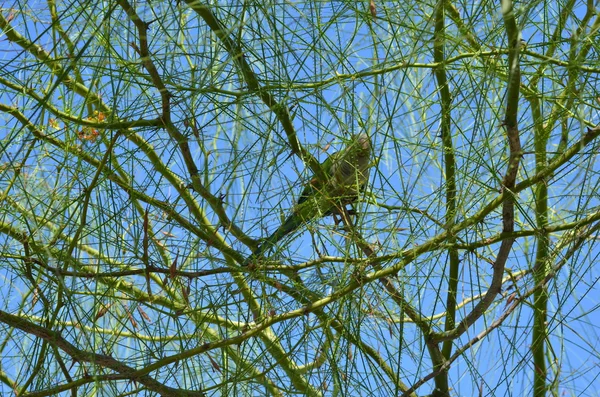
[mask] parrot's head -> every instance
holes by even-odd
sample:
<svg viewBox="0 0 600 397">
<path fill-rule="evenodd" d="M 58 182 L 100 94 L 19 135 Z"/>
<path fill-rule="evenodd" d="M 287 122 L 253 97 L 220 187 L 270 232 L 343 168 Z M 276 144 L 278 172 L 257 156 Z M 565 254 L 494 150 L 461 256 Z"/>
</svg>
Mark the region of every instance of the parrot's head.
<svg viewBox="0 0 600 397">
<path fill-rule="evenodd" d="M 356 144 L 363 150 L 370 150 L 371 148 L 371 141 L 368 135 L 364 132 L 362 132 L 356 136 L 355 141 L 356 139 Z"/>
<path fill-rule="evenodd" d="M 351 146 L 353 147 L 351 150 L 358 154 L 360 157 L 369 156 L 371 149 L 371 140 L 367 134 L 363 132 L 352 137 L 352 141 Z"/>
</svg>

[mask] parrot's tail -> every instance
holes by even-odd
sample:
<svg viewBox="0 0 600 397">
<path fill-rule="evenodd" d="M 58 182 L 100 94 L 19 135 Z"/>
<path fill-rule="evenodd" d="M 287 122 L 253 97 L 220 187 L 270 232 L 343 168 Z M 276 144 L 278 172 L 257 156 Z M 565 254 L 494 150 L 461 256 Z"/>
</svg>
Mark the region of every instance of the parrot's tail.
<svg viewBox="0 0 600 397">
<path fill-rule="evenodd" d="M 247 266 L 252 263 L 260 259 L 267 250 L 273 247 L 284 237 L 298 228 L 304 222 L 299 215 L 295 214 L 291 214 L 284 222 L 276 231 L 263 241 L 263 242 L 248 258 L 244 265 Z"/>
</svg>

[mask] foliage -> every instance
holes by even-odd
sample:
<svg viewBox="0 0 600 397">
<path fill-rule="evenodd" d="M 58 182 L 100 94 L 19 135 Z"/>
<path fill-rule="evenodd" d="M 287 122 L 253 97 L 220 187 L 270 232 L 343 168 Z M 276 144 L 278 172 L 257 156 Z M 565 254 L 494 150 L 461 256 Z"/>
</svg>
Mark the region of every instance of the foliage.
<svg viewBox="0 0 600 397">
<path fill-rule="evenodd" d="M 596 245 L 600 216 L 597 157 L 598 139 L 599 12 L 592 1 L 408 2 L 225 2 L 25 2 L 3 3 L 0 15 L 3 49 L 0 67 L 0 245 L 1 292 L 0 323 L 0 391 L 17 395 L 361 395 L 589 395 L 597 392 L 598 328 Z M 325 181 L 320 162 L 362 131 L 371 137 L 375 158 L 368 186 L 351 212 L 312 220 L 276 243 L 255 266 L 243 266 L 250 255 L 290 212 L 309 176 Z"/>
</svg>

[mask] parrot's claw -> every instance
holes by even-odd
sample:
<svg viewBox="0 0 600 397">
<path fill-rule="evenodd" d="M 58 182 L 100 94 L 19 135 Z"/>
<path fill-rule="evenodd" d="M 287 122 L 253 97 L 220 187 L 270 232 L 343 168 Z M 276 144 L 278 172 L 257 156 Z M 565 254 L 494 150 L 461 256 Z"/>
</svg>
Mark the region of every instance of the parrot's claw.
<svg viewBox="0 0 600 397">
<path fill-rule="evenodd" d="M 334 220 L 334 223 L 337 227 L 342 221 L 342 219 L 338 217 L 338 214 L 337 213 L 333 213 L 332 215 Z"/>
<path fill-rule="evenodd" d="M 350 218 L 357 215 L 357 212 L 353 207 L 349 209 L 345 208 L 347 207 L 342 207 L 342 208 L 338 210 L 332 211 L 332 215 L 334 220 L 335 225 L 337 226 L 343 223 L 344 218 L 349 220 L 350 222 Z"/>
</svg>

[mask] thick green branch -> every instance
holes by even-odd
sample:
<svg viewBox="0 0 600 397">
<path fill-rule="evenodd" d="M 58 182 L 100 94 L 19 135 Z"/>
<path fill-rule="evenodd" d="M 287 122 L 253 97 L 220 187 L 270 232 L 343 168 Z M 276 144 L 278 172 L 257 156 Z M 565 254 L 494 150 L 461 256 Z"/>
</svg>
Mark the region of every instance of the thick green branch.
<svg viewBox="0 0 600 397">
<path fill-rule="evenodd" d="M 443 146 L 446 199 L 446 204 L 445 228 L 451 228 L 455 225 L 457 188 L 456 177 L 456 163 L 452 133 L 452 120 L 451 116 L 452 100 L 446 70 L 444 66 L 445 54 L 445 17 L 446 1 L 442 0 L 437 3 L 435 14 L 434 59 L 440 66 L 434 70 L 440 95 L 441 121 L 440 126 Z M 446 297 L 446 306 L 447 314 L 444 330 L 449 331 L 455 327 L 459 265 L 459 258 L 458 251 L 454 246 L 456 239 L 454 235 L 450 235 L 448 241 L 449 246 L 448 253 L 449 262 L 448 275 L 448 291 Z M 452 348 L 452 341 L 446 341 L 442 347 L 443 357 L 449 358 Z M 444 393 L 448 393 L 447 377 L 444 386 Z M 436 383 L 436 387 L 441 391 L 440 386 Z M 446 376 L 448 374 L 440 373 Z"/>
</svg>

